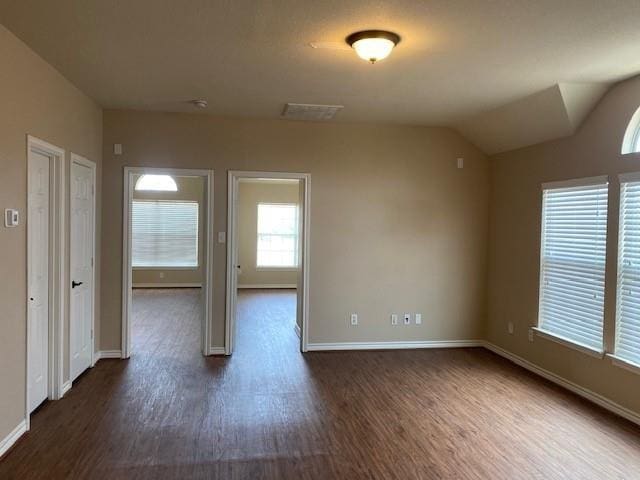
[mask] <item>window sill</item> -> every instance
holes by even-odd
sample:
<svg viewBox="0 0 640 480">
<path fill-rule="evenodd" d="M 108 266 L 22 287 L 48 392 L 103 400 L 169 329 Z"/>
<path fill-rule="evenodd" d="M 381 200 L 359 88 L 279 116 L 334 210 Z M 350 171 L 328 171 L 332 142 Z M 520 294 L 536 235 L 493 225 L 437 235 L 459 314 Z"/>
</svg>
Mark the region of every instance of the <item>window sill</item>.
<svg viewBox="0 0 640 480">
<path fill-rule="evenodd" d="M 611 359 L 613 365 L 619 367 L 637 374 L 640 374 L 640 365 L 632 362 L 628 360 L 623 359 L 613 354 L 607 354 L 607 357 Z"/>
<path fill-rule="evenodd" d="M 288 266 L 284 267 L 270 266 L 263 267 L 265 266 L 256 266 L 256 270 L 259 271 L 298 271 L 300 267 L 293 267 Z"/>
<path fill-rule="evenodd" d="M 163 266 L 133 266 L 132 269 L 133 271 L 140 270 L 174 270 L 195 271 L 201 267 L 197 266 Z"/>
<path fill-rule="evenodd" d="M 536 335 L 580 352 L 596 358 L 604 359 L 604 351 L 595 349 L 589 346 L 577 343 L 573 341 L 542 329 L 538 327 L 530 327 Z"/>
</svg>

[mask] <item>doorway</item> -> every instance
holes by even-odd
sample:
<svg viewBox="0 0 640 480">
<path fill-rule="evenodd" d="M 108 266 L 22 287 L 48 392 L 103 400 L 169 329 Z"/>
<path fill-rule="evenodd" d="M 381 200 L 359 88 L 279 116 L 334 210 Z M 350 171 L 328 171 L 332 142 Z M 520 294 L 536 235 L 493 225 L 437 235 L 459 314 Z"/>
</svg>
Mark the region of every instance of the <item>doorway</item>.
<svg viewBox="0 0 640 480">
<path fill-rule="evenodd" d="M 180 348 L 192 348 L 206 356 L 211 354 L 212 277 L 213 269 L 213 172 L 208 170 L 141 168 L 126 167 L 124 180 L 123 245 L 123 295 L 122 358 L 127 358 L 133 353 L 153 353 L 159 349 L 176 348 L 176 343 L 167 344 L 172 338 L 181 338 Z"/>
<path fill-rule="evenodd" d="M 248 325 L 261 325 L 273 335 L 297 333 L 299 349 L 303 352 L 307 351 L 308 335 L 308 311 L 310 174 L 271 172 L 250 172 L 230 171 L 229 176 L 228 195 L 227 296 L 225 354 L 231 355 L 238 345 L 238 328 L 255 328 Z M 252 310 L 261 312 L 262 319 L 248 318 L 247 312 Z M 244 333 L 241 338 L 252 338 Z M 242 320 L 246 325 L 238 325 Z"/>
<path fill-rule="evenodd" d="M 27 300 L 26 399 L 26 417 L 28 430 L 30 415 L 45 399 L 60 399 L 63 393 L 63 342 L 62 327 L 65 314 L 64 306 L 65 262 L 65 171 L 64 167 L 65 153 L 63 149 L 31 136 L 27 136 Z"/>
</svg>

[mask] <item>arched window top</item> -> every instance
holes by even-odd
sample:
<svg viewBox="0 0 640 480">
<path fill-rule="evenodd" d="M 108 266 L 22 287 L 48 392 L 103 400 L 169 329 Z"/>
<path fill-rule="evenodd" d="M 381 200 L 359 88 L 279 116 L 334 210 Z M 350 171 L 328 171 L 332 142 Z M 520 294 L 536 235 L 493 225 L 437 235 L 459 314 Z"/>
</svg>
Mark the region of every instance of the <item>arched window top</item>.
<svg viewBox="0 0 640 480">
<path fill-rule="evenodd" d="M 624 138 L 622 146 L 622 154 L 635 153 L 640 153 L 640 107 L 634 114 L 632 118 L 627 127 Z"/>
<path fill-rule="evenodd" d="M 144 174 L 136 181 L 135 190 L 140 191 L 177 191 L 177 185 L 174 179 L 168 175 L 164 175 Z"/>
</svg>

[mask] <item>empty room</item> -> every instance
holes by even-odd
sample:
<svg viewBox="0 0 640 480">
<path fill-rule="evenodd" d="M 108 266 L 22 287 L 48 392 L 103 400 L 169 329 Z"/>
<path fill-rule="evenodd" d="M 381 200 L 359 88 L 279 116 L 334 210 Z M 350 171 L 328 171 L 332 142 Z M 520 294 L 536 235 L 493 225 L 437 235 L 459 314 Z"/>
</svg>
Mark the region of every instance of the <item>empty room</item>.
<svg viewBox="0 0 640 480">
<path fill-rule="evenodd" d="M 603 1 L 335 0 L 226 1 L 0 0 L 0 429 L 0 479 L 640 479 L 640 3 L 636 0 Z"/>
</svg>

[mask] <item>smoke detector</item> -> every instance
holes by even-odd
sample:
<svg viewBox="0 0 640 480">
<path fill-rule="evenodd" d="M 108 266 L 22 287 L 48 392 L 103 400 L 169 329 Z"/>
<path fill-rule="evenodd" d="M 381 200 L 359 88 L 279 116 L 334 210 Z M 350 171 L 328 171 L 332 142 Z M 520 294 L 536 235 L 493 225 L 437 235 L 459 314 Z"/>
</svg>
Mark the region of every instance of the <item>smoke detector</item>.
<svg viewBox="0 0 640 480">
<path fill-rule="evenodd" d="M 344 108 L 342 105 L 327 105 L 309 104 L 287 103 L 282 113 L 283 118 L 291 120 L 318 121 L 323 121 L 332 120 L 339 111 Z"/>
<path fill-rule="evenodd" d="M 190 103 L 196 107 L 202 109 L 207 108 L 208 104 L 208 103 L 206 100 L 202 99 L 194 99 L 196 100 L 192 100 Z"/>
</svg>

